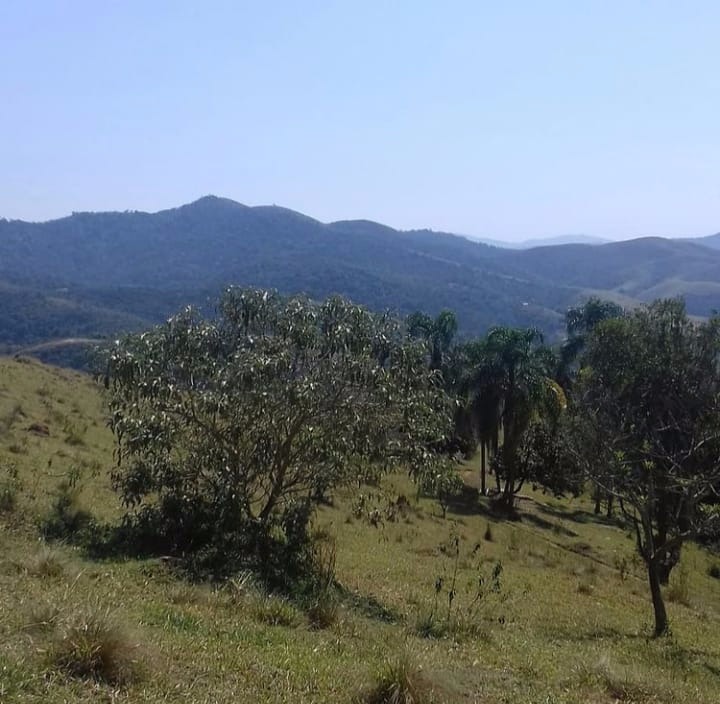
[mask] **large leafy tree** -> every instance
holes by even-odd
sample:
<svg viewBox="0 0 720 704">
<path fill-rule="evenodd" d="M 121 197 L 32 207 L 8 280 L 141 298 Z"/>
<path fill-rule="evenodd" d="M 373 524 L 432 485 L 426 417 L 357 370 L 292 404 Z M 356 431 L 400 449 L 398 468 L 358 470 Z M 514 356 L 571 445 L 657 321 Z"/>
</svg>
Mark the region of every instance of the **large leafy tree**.
<svg viewBox="0 0 720 704">
<path fill-rule="evenodd" d="M 228 536 L 269 535 L 290 524 L 299 503 L 308 508 L 312 492 L 329 489 L 356 477 L 359 465 L 370 462 L 386 467 L 402 464 L 419 476 L 435 471 L 440 460 L 430 448 L 441 440 L 448 425 L 448 405 L 436 372 L 427 369 L 423 344 L 410 340 L 397 320 L 373 313 L 337 297 L 318 305 L 303 298 L 284 298 L 267 291 L 230 289 L 222 297 L 217 318 L 205 320 L 189 309 L 154 330 L 122 339 L 110 353 L 107 378 L 110 391 L 111 425 L 117 441 L 117 467 L 112 479 L 126 506 L 153 515 L 170 548 L 191 550 Z"/>
<path fill-rule="evenodd" d="M 716 522 L 717 516 L 709 501 L 715 501 L 720 483 L 720 318 L 700 324 L 690 321 L 680 300 L 661 301 L 621 319 L 608 320 L 599 324 L 589 338 L 578 385 L 577 427 L 577 455 L 603 490 L 618 497 L 622 511 L 635 528 L 637 547 L 646 564 L 655 617 L 655 632 L 658 636 L 668 631 L 668 621 L 661 588 L 679 558 L 683 543 Z"/>
</svg>

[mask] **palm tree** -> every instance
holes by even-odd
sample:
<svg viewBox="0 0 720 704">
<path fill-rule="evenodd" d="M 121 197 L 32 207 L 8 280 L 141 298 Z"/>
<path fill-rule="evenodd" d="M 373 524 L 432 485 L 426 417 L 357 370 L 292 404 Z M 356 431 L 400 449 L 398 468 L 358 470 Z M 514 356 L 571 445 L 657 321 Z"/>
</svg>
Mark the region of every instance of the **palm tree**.
<svg viewBox="0 0 720 704">
<path fill-rule="evenodd" d="M 408 329 L 411 335 L 424 338 L 428 344 L 430 356 L 430 369 L 435 370 L 443 370 L 449 352 L 458 328 L 457 318 L 454 312 L 447 310 L 442 310 L 434 320 L 426 314 L 418 312 L 411 314 L 407 319 Z"/>
<path fill-rule="evenodd" d="M 560 387 L 551 379 L 556 362 L 553 352 L 544 345 L 541 333 L 534 329 L 514 329 L 498 327 L 490 330 L 485 339 L 467 348 L 469 367 L 463 385 L 481 446 L 481 492 L 485 489 L 486 450 L 499 451 L 494 461 L 504 477 L 504 487 L 500 487 L 500 477 L 496 474 L 502 504 L 508 509 L 512 508 L 514 498 L 522 483 L 518 465 L 518 453 L 524 434 L 533 418 L 545 406 L 557 406 L 565 403 Z"/>
<path fill-rule="evenodd" d="M 560 349 L 560 356 L 558 368 L 558 377 L 563 385 L 567 388 L 570 384 L 574 369 L 577 361 L 585 347 L 588 336 L 599 323 L 607 319 L 622 317 L 625 310 L 618 304 L 595 297 L 590 297 L 584 304 L 569 308 L 565 314 L 566 332 L 566 338 Z"/>
</svg>

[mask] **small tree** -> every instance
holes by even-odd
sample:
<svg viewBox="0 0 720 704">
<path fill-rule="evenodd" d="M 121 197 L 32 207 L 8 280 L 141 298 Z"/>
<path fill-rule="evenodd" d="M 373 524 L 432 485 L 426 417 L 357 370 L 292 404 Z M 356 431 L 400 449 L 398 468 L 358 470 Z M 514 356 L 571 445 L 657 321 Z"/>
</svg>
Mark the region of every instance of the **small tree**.
<svg viewBox="0 0 720 704">
<path fill-rule="evenodd" d="M 720 318 L 699 325 L 688 319 L 682 301 L 660 301 L 625 318 L 601 322 L 590 337 L 578 383 L 576 454 L 603 491 L 618 497 L 621 509 L 634 526 L 638 549 L 646 564 L 655 617 L 655 635 L 663 635 L 669 628 L 661 587 L 680 558 L 682 543 L 715 522 L 718 514 L 707 501 L 717 497 L 720 482 Z"/>
<path fill-rule="evenodd" d="M 337 297 L 318 305 L 303 298 L 285 299 L 271 292 L 230 288 L 221 299 L 218 318 L 206 321 L 189 309 L 151 331 L 123 339 L 109 354 L 107 382 L 110 391 L 111 427 L 117 440 L 117 466 L 112 479 L 126 506 L 152 515 L 165 549 L 191 550 L 237 536 L 240 542 L 264 545 L 278 529 L 303 536 L 310 513 L 310 496 L 349 481 L 361 462 L 371 461 L 385 468 L 406 463 L 416 475 L 425 473 L 439 460 L 430 448 L 444 436 L 450 410 L 435 373 L 426 369 L 423 346 L 408 339 L 397 321 L 385 315 L 376 315 Z"/>
</svg>

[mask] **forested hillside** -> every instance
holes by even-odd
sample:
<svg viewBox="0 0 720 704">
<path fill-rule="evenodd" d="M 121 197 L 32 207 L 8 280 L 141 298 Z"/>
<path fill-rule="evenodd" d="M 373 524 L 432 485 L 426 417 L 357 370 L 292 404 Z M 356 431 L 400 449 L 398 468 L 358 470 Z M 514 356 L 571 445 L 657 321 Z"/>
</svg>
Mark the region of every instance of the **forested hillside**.
<svg viewBox="0 0 720 704">
<path fill-rule="evenodd" d="M 185 206 L 152 214 L 140 212 L 82 213 L 43 223 L 0 220 L 0 342 L 8 350 L 59 337 L 105 335 L 126 329 L 135 329 L 163 319 L 188 303 L 211 308 L 223 287 L 232 284 L 272 287 L 286 293 L 304 292 L 317 299 L 337 292 L 376 309 L 390 308 L 404 314 L 418 309 L 433 314 L 447 307 L 457 311 L 462 334 L 478 334 L 493 325 L 536 326 L 551 336 L 561 332 L 562 316 L 567 307 L 594 293 L 629 305 L 661 296 L 685 295 L 691 314 L 707 315 L 720 303 L 720 251 L 712 248 L 714 238 L 692 241 L 645 239 L 596 246 L 572 244 L 521 250 L 493 247 L 455 235 L 426 231 L 400 231 L 365 220 L 324 223 L 280 207 L 248 207 L 233 201 L 209 196 Z"/>
</svg>

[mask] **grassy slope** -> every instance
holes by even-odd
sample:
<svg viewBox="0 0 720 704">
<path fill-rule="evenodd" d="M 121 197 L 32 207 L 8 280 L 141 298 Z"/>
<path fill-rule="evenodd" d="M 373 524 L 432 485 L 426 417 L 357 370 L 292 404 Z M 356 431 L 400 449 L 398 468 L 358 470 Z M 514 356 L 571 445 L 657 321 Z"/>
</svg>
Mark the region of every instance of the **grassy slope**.
<svg viewBox="0 0 720 704">
<path fill-rule="evenodd" d="M 291 627 L 264 624 L 250 602 L 227 591 L 185 584 L 172 577 L 160 561 L 90 562 L 70 547 L 51 548 L 62 564 L 62 574 L 42 577 L 37 567 L 47 556 L 37 538 L 36 519 L 47 510 L 56 486 L 71 470 L 80 477 L 82 504 L 106 519 L 118 515 L 117 503 L 108 486 L 107 473 L 112 461 L 112 440 L 103 422 L 101 397 L 88 378 L 35 364 L 0 359 L 0 468 L 17 467 L 23 486 L 16 510 L 0 515 L 0 702 L 146 701 L 151 702 L 347 702 L 368 684 L 385 659 L 407 649 L 437 690 L 435 701 L 468 702 L 716 702 L 720 655 L 717 633 L 720 616 L 720 583 L 706 575 L 712 558 L 696 547 L 687 550 L 670 586 L 679 600 L 668 603 L 675 636 L 663 643 L 646 639 L 651 616 L 645 581 L 633 555 L 633 542 L 620 528 L 596 521 L 585 501 L 559 501 L 531 492 L 522 503 L 523 522 L 500 523 L 479 513 L 450 513 L 444 521 L 432 501 L 413 502 L 413 490 L 404 477 L 389 477 L 382 488 L 348 491 L 331 507 L 321 508 L 316 522 L 338 538 L 338 578 L 355 598 L 346 599 L 336 623 L 326 630 L 311 630 L 300 612 Z M 48 666 L 48 636 L 37 625 L 53 607 L 63 614 L 90 607 L 105 609 L 129 634 L 147 676 L 123 689 L 70 678 Z M 424 639 L 414 634 L 413 623 L 430 605 L 436 576 L 450 576 L 453 561 L 438 548 L 454 531 L 461 536 L 462 554 L 457 603 L 467 604 L 466 585 L 474 573 L 469 553 L 477 542 L 487 571 L 494 560 L 503 560 L 503 601 L 492 596 L 481 610 L 476 633 L 457 639 Z M 398 494 L 410 495 L 413 508 L 406 518 L 374 527 L 353 513 L 362 492 L 368 506 L 382 509 Z M 33 422 L 47 425 L 49 437 L 27 432 Z M 380 605 L 395 617 L 392 623 L 379 618 Z M 625 560 L 629 573 L 623 580 L 616 566 Z M 471 465 L 463 468 L 470 483 L 475 473 Z M 489 524 L 493 541 L 482 539 Z"/>
</svg>

